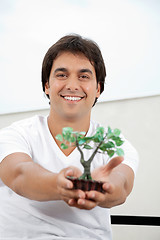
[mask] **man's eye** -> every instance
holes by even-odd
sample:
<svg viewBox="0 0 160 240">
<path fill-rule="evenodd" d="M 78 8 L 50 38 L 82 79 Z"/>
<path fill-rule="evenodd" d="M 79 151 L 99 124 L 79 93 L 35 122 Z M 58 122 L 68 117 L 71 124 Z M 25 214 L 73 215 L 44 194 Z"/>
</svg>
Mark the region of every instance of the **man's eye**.
<svg viewBox="0 0 160 240">
<path fill-rule="evenodd" d="M 57 74 L 56 76 L 59 78 L 65 78 L 66 76 L 66 74 Z"/>
<path fill-rule="evenodd" d="M 90 78 L 86 75 L 82 75 L 81 74 L 80 79 L 87 79 Z"/>
</svg>

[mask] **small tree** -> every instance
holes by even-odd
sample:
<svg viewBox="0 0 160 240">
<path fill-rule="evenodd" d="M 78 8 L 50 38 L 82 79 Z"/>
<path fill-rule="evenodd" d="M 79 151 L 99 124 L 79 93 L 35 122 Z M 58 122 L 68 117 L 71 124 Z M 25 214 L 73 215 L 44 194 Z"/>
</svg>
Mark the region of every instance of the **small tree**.
<svg viewBox="0 0 160 240">
<path fill-rule="evenodd" d="M 99 127 L 96 129 L 96 133 L 92 136 L 88 137 L 85 136 L 86 132 L 82 132 L 74 131 L 72 128 L 68 127 L 64 127 L 62 130 L 62 134 L 57 134 L 56 139 L 62 142 L 61 147 L 62 149 L 66 149 L 70 146 L 76 146 L 78 150 L 80 153 L 80 161 L 83 167 L 84 167 L 84 171 L 82 175 L 81 175 L 79 179 L 90 180 L 92 179 L 91 174 L 91 163 L 95 157 L 96 153 L 107 153 L 110 158 L 115 154 L 119 156 L 123 156 L 124 154 L 123 150 L 119 147 L 125 142 L 120 138 L 120 133 L 121 133 L 119 129 L 115 129 L 113 130 L 109 127 L 108 126 L 108 131 L 106 133 L 103 127 Z M 90 150 L 94 148 L 90 145 L 91 141 L 95 143 L 95 148 L 92 153 L 88 160 L 84 160 L 84 154 L 82 149 L 85 149 Z"/>
</svg>

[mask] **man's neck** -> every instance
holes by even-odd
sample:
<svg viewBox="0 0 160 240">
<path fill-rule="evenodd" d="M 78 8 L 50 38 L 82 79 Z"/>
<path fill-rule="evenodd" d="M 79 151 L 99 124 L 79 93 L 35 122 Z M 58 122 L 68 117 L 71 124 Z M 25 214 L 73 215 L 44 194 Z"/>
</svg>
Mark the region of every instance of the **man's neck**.
<svg viewBox="0 0 160 240">
<path fill-rule="evenodd" d="M 59 118 L 54 115 L 53 115 L 50 113 L 48 117 L 48 126 L 52 136 L 57 144 L 61 150 L 66 156 L 70 155 L 70 154 L 75 148 L 76 147 L 71 147 L 67 149 L 62 149 L 60 148 L 61 142 L 59 141 L 55 138 L 57 134 L 61 134 L 62 132 L 62 128 L 65 127 L 72 127 L 74 131 L 82 131 L 87 133 L 89 129 L 90 123 L 90 114 L 88 117 L 76 119 L 75 120 L 73 119 L 65 119 Z"/>
<path fill-rule="evenodd" d="M 73 131 L 82 131 L 87 133 L 89 129 L 90 123 L 90 115 L 88 115 L 88 116 L 76 119 L 64 119 L 57 117 L 57 116 L 50 113 L 48 117 L 48 123 L 49 129 L 53 137 L 55 138 L 56 135 L 62 133 L 62 128 L 65 127 L 71 127 L 75 130 Z"/>
</svg>

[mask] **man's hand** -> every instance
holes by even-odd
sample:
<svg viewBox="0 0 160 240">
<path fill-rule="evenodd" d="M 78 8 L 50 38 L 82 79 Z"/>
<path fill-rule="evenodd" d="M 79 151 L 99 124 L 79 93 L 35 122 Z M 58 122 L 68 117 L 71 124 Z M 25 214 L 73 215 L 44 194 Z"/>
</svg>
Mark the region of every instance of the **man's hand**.
<svg viewBox="0 0 160 240">
<path fill-rule="evenodd" d="M 87 198 L 92 200 L 96 202 L 98 206 L 110 208 L 117 205 L 124 203 L 127 197 L 131 191 L 133 186 L 134 176 L 132 169 L 128 166 L 124 164 L 120 164 L 123 162 L 123 157 L 115 157 L 106 165 L 99 168 L 95 169 L 92 173 L 93 178 L 96 180 L 104 181 L 103 188 L 105 192 L 104 194 L 95 191 L 91 191 L 87 193 L 86 194 Z"/>
<path fill-rule="evenodd" d="M 70 205 L 71 199 L 74 199 L 76 201 L 79 199 L 84 199 L 86 195 L 84 191 L 77 189 L 79 190 L 74 190 L 73 188 L 73 184 L 68 178 L 67 180 L 67 176 L 77 177 L 77 178 L 82 175 L 81 171 L 77 168 L 73 166 L 71 166 L 67 168 L 61 170 L 59 174 L 57 174 L 57 182 L 56 187 L 57 185 L 57 191 L 60 199 L 65 201 L 66 203 Z"/>
<path fill-rule="evenodd" d="M 107 181 L 109 176 L 113 170 L 115 168 L 123 162 L 124 158 L 122 157 L 114 157 L 108 164 L 95 169 L 92 173 L 92 177 L 93 179 L 98 181 L 102 181 L 106 182 Z"/>
<path fill-rule="evenodd" d="M 123 203 L 130 192 L 132 188 L 133 184 L 134 175 L 132 169 L 126 165 L 125 164 L 121 164 L 123 160 L 123 157 L 115 157 L 106 165 L 96 169 L 92 172 L 92 176 L 94 180 L 100 181 L 104 181 L 103 188 L 105 192 L 106 193 L 101 193 L 97 191 L 92 191 L 86 192 L 86 193 L 85 199 L 78 198 L 80 199 L 70 199 L 68 203 L 71 206 L 77 207 L 81 209 L 85 209 L 89 210 L 97 206 L 110 208 L 112 207 Z"/>
</svg>

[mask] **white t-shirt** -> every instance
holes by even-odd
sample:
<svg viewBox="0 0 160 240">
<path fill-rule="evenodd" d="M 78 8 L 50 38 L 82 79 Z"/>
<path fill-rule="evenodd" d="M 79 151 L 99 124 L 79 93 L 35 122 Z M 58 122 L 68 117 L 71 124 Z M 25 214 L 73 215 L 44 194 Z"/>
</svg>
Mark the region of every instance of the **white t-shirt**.
<svg viewBox="0 0 160 240">
<path fill-rule="evenodd" d="M 64 201 L 47 201 L 41 202 L 28 199 L 18 195 L 6 186 L 0 180 L 0 239 L 27 239 L 46 240 L 50 239 L 67 240 L 78 240 L 82 239 L 103 240 L 111 240 L 111 229 L 109 209 L 97 207 L 91 210 L 82 210 L 68 206 Z M 40 116 L 36 116 L 31 118 L 19 121 L 4 129 L 0 130 L 0 162 L 9 154 L 17 152 L 23 152 L 29 155 L 34 161 L 50 171 L 57 173 L 62 169 L 71 165 L 73 165 L 79 168 L 83 171 L 82 167 L 79 161 L 80 155 L 76 148 L 69 156 L 65 156 L 54 140 L 49 130 L 47 122 L 47 117 Z M 125 153 L 124 162 L 122 163 L 129 165 L 136 174 L 138 163 L 138 156 L 136 151 L 126 139 L 123 148 Z M 91 170 L 108 162 L 109 158 L 104 154 L 97 153 L 91 165 Z M 93 135 L 98 124 L 92 121 L 91 121 L 89 130 L 87 136 Z M 92 151 L 84 150 L 85 159 L 88 159 L 92 152 Z"/>
</svg>

